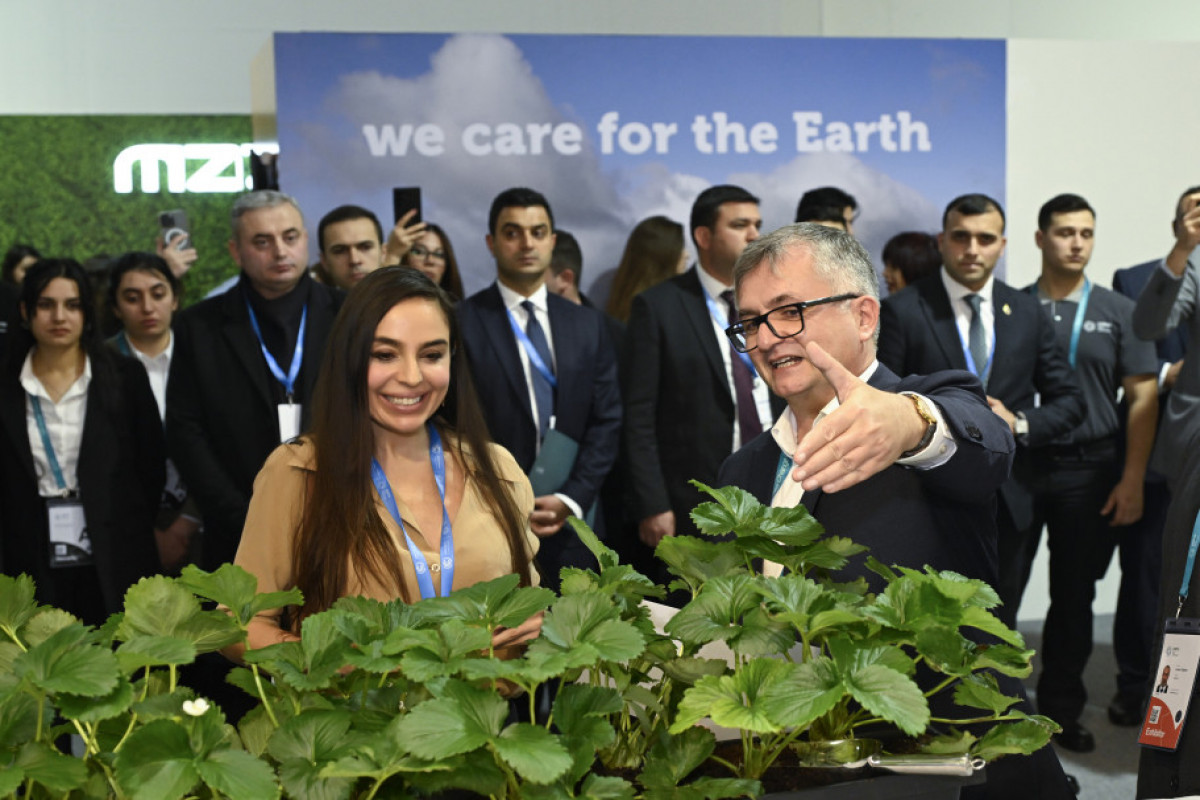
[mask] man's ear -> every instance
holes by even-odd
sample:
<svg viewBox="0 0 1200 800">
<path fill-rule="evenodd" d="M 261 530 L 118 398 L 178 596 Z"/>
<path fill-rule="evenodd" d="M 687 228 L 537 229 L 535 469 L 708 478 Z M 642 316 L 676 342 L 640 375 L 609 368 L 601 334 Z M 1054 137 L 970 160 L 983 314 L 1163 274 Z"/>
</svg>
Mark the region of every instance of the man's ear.
<svg viewBox="0 0 1200 800">
<path fill-rule="evenodd" d="M 1035 244 L 1039 250 L 1044 250 L 1045 242 L 1045 236 L 1043 231 L 1039 229 L 1035 233 Z"/>
<path fill-rule="evenodd" d="M 241 263 L 240 254 L 238 250 L 236 242 L 233 238 L 228 241 L 228 250 L 233 261 L 240 267 Z"/>
<path fill-rule="evenodd" d="M 492 234 L 488 233 L 485 237 L 485 242 L 490 254 L 494 257 L 495 254 L 494 249 L 494 242 Z"/>
<path fill-rule="evenodd" d="M 578 282 L 574 270 L 570 268 L 564 268 L 559 274 L 559 278 L 566 284 L 578 288 Z"/>
<path fill-rule="evenodd" d="M 879 300 L 870 296 L 864 296 L 852 301 L 860 304 L 856 315 L 859 328 L 860 338 L 864 341 L 872 339 L 879 324 L 880 308 Z"/>
<path fill-rule="evenodd" d="M 712 231 L 709 227 L 699 226 L 694 230 L 694 241 L 698 250 L 707 251 L 711 243 Z"/>
</svg>

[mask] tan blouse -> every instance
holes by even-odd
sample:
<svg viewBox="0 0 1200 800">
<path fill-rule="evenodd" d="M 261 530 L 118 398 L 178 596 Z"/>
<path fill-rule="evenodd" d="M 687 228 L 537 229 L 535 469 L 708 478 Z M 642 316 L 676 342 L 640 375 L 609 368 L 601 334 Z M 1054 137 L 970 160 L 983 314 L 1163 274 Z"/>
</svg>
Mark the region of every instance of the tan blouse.
<svg viewBox="0 0 1200 800">
<path fill-rule="evenodd" d="M 309 479 L 315 469 L 316 453 L 311 441 L 303 439 L 295 443 L 284 443 L 273 451 L 256 478 L 247 517 L 234 563 L 258 577 L 258 592 L 284 591 L 295 586 L 292 571 L 292 546 L 302 518 Z M 473 482 L 467 482 L 458 512 L 452 521 L 456 563 L 453 588 L 458 589 L 512 573 L 509 545 L 505 534 Z M 520 512 L 527 519 L 535 504 L 531 485 L 509 452 L 499 445 L 491 444 L 492 457 L 503 483 L 510 485 Z M 416 575 L 404 535 L 380 499 L 375 497 L 376 510 L 392 539 L 411 596 L 418 597 Z M 410 535 L 431 565 L 439 562 L 440 528 L 427 534 L 419 529 L 409 509 L 397 498 L 399 512 Z M 381 585 L 367 574 L 360 574 L 350 565 L 346 594 L 352 596 L 360 595 L 380 601 L 390 601 L 399 596 L 394 586 Z M 538 540 L 526 523 L 527 559 L 531 562 L 538 549 Z M 531 564 L 530 568 L 535 584 L 538 578 Z M 264 615 L 278 617 L 279 609 Z"/>
</svg>

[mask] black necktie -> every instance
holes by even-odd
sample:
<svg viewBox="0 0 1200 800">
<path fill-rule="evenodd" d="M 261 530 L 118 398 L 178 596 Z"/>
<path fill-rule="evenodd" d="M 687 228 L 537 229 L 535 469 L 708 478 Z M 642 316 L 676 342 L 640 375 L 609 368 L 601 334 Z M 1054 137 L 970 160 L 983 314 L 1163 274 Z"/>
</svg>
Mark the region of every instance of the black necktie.
<svg viewBox="0 0 1200 800">
<path fill-rule="evenodd" d="M 742 359 L 742 354 L 738 353 L 730 343 L 730 351 L 732 374 L 735 391 L 737 416 L 741 432 L 741 443 L 745 444 L 762 432 L 762 428 L 753 394 L 753 376 L 750 369 Z M 734 312 L 734 298 L 732 290 L 727 290 L 721 293 L 722 300 L 727 304 L 731 321 L 736 316 Z"/>
<path fill-rule="evenodd" d="M 531 362 L 530 372 L 536 405 L 540 441 L 544 437 L 549 426 L 549 421 L 554 412 L 554 395 L 553 388 L 548 380 Z M 549 371 L 554 374 L 553 361 L 544 331 L 536 316 L 533 304 L 527 299 L 520 303 L 527 315 L 526 334 L 535 351 Z"/>
</svg>

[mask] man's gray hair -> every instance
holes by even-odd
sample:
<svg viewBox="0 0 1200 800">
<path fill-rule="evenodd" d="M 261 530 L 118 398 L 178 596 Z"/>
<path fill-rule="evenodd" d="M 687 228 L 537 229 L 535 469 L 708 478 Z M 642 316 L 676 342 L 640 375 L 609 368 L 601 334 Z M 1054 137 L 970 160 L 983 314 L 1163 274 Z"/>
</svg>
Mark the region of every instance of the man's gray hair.
<svg viewBox="0 0 1200 800">
<path fill-rule="evenodd" d="M 265 208 L 272 208 L 287 204 L 292 206 L 303 219 L 303 215 L 296 200 L 289 195 L 275 190 L 257 190 L 243 194 L 236 199 L 231 209 L 231 227 L 234 238 L 238 236 L 240 218 L 250 211 Z"/>
<path fill-rule="evenodd" d="M 735 293 L 745 276 L 765 262 L 772 270 L 780 260 L 793 252 L 806 250 L 812 257 L 812 267 L 817 276 L 829 283 L 833 294 L 851 293 L 879 299 L 878 276 L 867 252 L 855 238 L 841 230 L 812 223 L 796 223 L 778 229 L 754 241 L 747 246 L 734 266 L 733 277 Z"/>
</svg>

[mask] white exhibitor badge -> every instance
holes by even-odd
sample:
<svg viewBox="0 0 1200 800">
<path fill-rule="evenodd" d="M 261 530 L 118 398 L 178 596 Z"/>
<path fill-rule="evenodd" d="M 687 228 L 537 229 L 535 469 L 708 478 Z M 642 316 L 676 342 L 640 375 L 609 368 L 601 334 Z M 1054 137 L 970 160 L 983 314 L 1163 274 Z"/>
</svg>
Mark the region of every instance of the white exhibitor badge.
<svg viewBox="0 0 1200 800">
<path fill-rule="evenodd" d="M 92 563 L 92 544 L 88 535 L 83 506 L 78 500 L 51 499 L 47 501 L 50 554 L 50 567 L 82 566 Z"/>
<path fill-rule="evenodd" d="M 301 427 L 301 405 L 294 403 L 286 403 L 277 405 L 280 437 L 280 442 L 287 442 L 299 436 Z"/>
<path fill-rule="evenodd" d="M 1177 748 L 1186 718 L 1200 660 L 1200 621 L 1186 618 L 1176 618 L 1167 621 L 1161 654 L 1141 733 L 1138 740 L 1143 746 L 1172 750 Z"/>
</svg>

